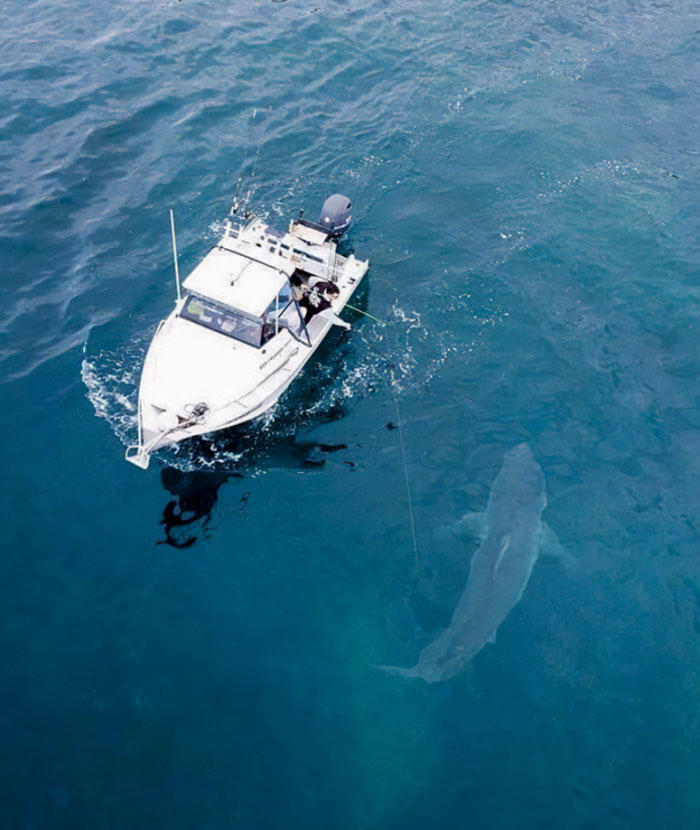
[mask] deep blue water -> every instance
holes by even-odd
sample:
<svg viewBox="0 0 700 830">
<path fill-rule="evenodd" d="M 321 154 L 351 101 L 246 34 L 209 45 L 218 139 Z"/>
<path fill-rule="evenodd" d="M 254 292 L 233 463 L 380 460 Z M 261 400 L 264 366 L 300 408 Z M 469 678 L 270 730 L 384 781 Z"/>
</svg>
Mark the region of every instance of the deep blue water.
<svg viewBox="0 0 700 830">
<path fill-rule="evenodd" d="M 2 578 L 0 582 L 0 822 L 4 828 L 567 828 L 694 827 L 700 818 L 700 103 L 700 9 L 692 2 L 480 2 L 392 0 L 369 2 L 25 2 L 0 5 L 0 428 L 2 432 Z M 240 177 L 252 208 L 282 226 L 302 206 L 310 216 L 331 191 L 350 195 L 357 219 L 346 246 L 372 262 L 360 303 L 386 327 L 354 314 L 351 334 L 337 332 L 273 413 L 249 430 L 166 453 L 144 474 L 121 460 L 131 437 L 139 367 L 151 334 L 174 300 L 168 209 L 175 208 L 183 273 L 215 242 Z M 455 679 L 431 685 L 379 673 L 372 663 L 408 665 L 450 620 L 478 540 L 444 533 L 466 511 L 483 510 L 506 449 L 526 440 L 547 477 L 546 520 L 579 567 L 542 560 L 497 637 Z M 399 401 L 419 551 L 414 559 L 398 431 L 395 401 Z"/>
</svg>

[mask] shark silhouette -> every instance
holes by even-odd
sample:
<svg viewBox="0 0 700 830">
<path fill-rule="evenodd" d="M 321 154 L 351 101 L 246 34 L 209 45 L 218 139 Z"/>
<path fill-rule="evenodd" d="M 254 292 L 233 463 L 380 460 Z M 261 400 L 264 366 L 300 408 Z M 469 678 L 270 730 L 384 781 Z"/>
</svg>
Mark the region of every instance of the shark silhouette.
<svg viewBox="0 0 700 830">
<path fill-rule="evenodd" d="M 545 476 L 527 444 L 523 443 L 505 453 L 502 466 L 492 486 L 485 514 L 468 513 L 459 523 L 479 530 L 482 542 L 472 558 L 468 580 L 455 610 L 450 624 L 437 639 L 423 649 L 415 666 L 411 668 L 377 666 L 382 670 L 409 677 L 419 677 L 430 683 L 448 679 L 458 673 L 487 643 L 495 640 L 497 629 L 522 596 L 541 549 L 554 554 L 560 553 L 559 543 L 553 533 L 540 519 L 546 504 Z"/>
</svg>

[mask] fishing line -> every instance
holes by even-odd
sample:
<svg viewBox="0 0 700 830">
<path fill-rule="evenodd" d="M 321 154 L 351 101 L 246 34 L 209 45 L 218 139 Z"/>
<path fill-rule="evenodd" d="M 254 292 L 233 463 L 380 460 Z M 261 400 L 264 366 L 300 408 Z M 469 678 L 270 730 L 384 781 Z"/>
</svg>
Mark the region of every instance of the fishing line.
<svg viewBox="0 0 700 830">
<path fill-rule="evenodd" d="M 410 524 L 412 537 L 415 563 L 418 564 L 419 559 L 415 529 L 414 517 L 409 479 L 406 458 L 404 437 L 398 397 L 393 390 L 394 378 L 392 371 L 392 392 L 394 399 L 397 417 L 397 425 L 399 433 L 400 444 L 408 504 Z"/>
<path fill-rule="evenodd" d="M 371 319 L 383 327 L 387 324 L 380 320 L 376 317 L 371 314 L 356 307 L 348 303 L 346 303 L 344 307 L 361 314 Z"/>
<path fill-rule="evenodd" d="M 391 377 L 391 390 L 395 405 L 397 420 L 397 426 L 399 433 L 399 439 L 403 470 L 407 497 L 414 558 L 416 565 L 419 563 L 419 558 L 411 491 L 406 458 L 405 444 L 402 421 L 398 396 L 395 390 L 395 385 L 396 381 L 392 364 L 388 357 L 384 354 L 375 346 L 358 333 L 359 337 L 369 348 L 377 353 L 389 366 Z"/>
</svg>

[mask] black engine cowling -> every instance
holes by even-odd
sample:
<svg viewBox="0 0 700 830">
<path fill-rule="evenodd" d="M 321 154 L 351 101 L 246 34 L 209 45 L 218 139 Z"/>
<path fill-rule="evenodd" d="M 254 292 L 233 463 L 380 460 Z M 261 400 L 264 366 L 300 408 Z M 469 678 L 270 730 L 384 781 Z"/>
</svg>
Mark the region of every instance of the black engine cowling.
<svg viewBox="0 0 700 830">
<path fill-rule="evenodd" d="M 321 210 L 318 225 L 326 230 L 331 238 L 338 239 L 346 232 L 350 225 L 352 217 L 351 214 L 351 202 L 346 196 L 339 194 L 334 194 L 326 199 Z"/>
</svg>

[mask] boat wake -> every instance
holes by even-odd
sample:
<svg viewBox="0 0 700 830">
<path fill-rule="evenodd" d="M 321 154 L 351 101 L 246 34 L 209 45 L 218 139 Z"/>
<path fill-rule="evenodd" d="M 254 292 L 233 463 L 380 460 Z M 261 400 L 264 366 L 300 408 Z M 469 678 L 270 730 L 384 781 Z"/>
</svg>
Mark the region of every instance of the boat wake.
<svg viewBox="0 0 700 830">
<path fill-rule="evenodd" d="M 137 436 L 137 421 L 138 387 L 141 369 L 148 345 L 150 332 L 138 336 L 114 350 L 102 350 L 91 356 L 87 356 L 87 344 L 84 350 L 86 354 L 82 362 L 81 377 L 87 389 L 87 396 L 94 408 L 97 416 L 106 420 L 115 434 L 125 446 L 133 443 Z"/>
</svg>

